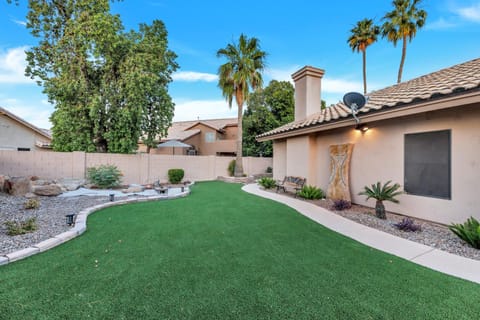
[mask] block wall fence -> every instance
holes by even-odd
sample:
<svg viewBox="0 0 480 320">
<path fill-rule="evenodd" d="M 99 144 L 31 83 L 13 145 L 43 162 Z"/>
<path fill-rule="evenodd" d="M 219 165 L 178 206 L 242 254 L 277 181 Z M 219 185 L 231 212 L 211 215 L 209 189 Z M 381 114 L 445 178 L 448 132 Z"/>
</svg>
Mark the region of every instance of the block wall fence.
<svg viewBox="0 0 480 320">
<path fill-rule="evenodd" d="M 36 176 L 47 179 L 72 178 L 86 178 L 87 168 L 105 164 L 116 165 L 123 174 L 122 184 L 141 184 L 152 183 L 157 180 L 168 181 L 168 170 L 174 168 L 184 169 L 185 173 L 184 180 L 197 181 L 215 180 L 219 176 L 228 176 L 227 168 L 230 161 L 234 159 L 233 157 L 201 156 L 164 155 L 146 154 L 116 154 L 73 152 L 54 152 L 32 151 L 28 152 L 4 150 L 0 150 L 0 175 L 17 176 Z M 265 173 L 268 167 L 272 167 L 272 158 L 243 157 L 244 172 L 248 175 Z"/>
</svg>

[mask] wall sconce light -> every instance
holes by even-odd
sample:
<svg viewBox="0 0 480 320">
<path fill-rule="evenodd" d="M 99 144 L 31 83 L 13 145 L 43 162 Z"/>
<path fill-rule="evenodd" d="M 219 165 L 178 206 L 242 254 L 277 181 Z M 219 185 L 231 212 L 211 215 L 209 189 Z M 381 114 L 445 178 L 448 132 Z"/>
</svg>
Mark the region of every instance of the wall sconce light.
<svg viewBox="0 0 480 320">
<path fill-rule="evenodd" d="M 357 124 L 357 127 L 356 125 L 355 130 L 361 131 L 363 133 L 369 130 L 369 128 L 367 124 Z"/>
</svg>

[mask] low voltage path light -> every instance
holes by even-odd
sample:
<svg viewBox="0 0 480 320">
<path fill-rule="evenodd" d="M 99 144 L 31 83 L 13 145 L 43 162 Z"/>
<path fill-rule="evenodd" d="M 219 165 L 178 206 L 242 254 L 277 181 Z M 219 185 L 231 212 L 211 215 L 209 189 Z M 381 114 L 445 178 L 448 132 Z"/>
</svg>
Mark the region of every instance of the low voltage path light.
<svg viewBox="0 0 480 320">
<path fill-rule="evenodd" d="M 75 214 L 68 214 L 64 216 L 66 217 L 66 224 L 70 226 L 72 226 L 74 224 L 74 220 Z"/>
<path fill-rule="evenodd" d="M 113 194 L 109 194 L 109 198 L 111 202 L 114 201 L 115 194 L 111 193 Z"/>
</svg>

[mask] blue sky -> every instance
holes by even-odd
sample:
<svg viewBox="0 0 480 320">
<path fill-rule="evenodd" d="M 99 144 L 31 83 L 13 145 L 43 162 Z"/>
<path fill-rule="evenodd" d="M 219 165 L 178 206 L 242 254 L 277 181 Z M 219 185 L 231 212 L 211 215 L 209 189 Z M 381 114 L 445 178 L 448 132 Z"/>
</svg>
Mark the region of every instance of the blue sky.
<svg viewBox="0 0 480 320">
<path fill-rule="evenodd" d="M 326 71 L 322 84 L 322 97 L 328 104 L 335 103 L 348 91 L 362 91 L 362 65 L 361 54 L 353 53 L 346 43 L 350 30 L 356 22 L 364 18 L 374 18 L 378 23 L 384 14 L 391 9 L 391 0 L 298 1 L 192 1 L 158 0 L 126 0 L 112 4 L 112 12 L 120 14 L 126 29 L 136 29 L 139 23 L 160 19 L 166 24 L 170 48 L 177 53 L 180 67 L 170 87 L 170 93 L 176 104 L 174 121 L 229 117 L 236 117 L 236 105 L 230 111 L 217 86 L 216 71 L 223 61 L 216 57 L 216 51 L 238 38 L 241 33 L 259 38 L 263 49 L 268 53 L 267 68 L 264 74 L 265 86 L 272 79 L 290 81 L 293 72 L 306 65 L 322 68 Z M 469 60 L 480 57 L 480 0 L 423 0 L 421 7 L 428 12 L 427 24 L 408 46 L 403 81 Z M 26 0 L 20 0 L 20 6 L 6 4 L 5 0 L 0 1 L 0 105 L 39 127 L 50 128 L 49 117 L 54 108 L 42 93 L 42 88 L 24 76 L 24 50 L 38 42 L 25 27 Z M 401 49 L 382 39 L 367 49 L 367 77 L 369 90 L 379 89 L 395 83 L 400 59 Z"/>
</svg>

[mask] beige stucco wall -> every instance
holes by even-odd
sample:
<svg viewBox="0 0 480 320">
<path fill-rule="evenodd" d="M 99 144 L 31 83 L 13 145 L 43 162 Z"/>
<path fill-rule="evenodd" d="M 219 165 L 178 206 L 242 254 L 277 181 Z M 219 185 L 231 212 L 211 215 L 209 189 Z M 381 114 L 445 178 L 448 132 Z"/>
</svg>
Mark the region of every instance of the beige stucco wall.
<svg viewBox="0 0 480 320">
<path fill-rule="evenodd" d="M 383 121 L 369 124 L 370 130 L 364 133 L 354 130 L 354 122 L 350 128 L 317 133 L 315 139 L 316 166 L 307 171 L 306 158 L 310 157 L 304 148 L 309 142 L 308 137 L 291 138 L 286 141 L 286 161 L 285 170 L 288 175 L 316 176 L 316 185 L 326 190 L 329 177 L 329 160 L 328 147 L 333 144 L 354 143 L 351 165 L 351 189 L 353 202 L 374 207 L 374 200 L 365 203 L 365 197 L 356 195 L 366 186 L 378 181 L 385 182 L 389 180 L 403 184 L 404 178 L 404 134 L 450 129 L 452 141 L 451 152 L 451 177 L 452 199 L 448 200 L 404 194 L 399 197 L 400 204 L 386 203 L 387 210 L 411 216 L 448 224 L 452 222 L 464 222 L 470 215 L 480 219 L 480 198 L 477 191 L 480 179 L 480 104 L 467 106 Z M 284 157 L 282 148 L 274 148 L 274 174 L 275 178 L 283 178 L 282 169 L 275 167 L 283 162 L 276 159 Z"/>
<path fill-rule="evenodd" d="M 148 154 L 118 154 L 73 152 L 69 153 L 59 152 L 24 152 L 4 150 L 0 150 L 0 175 L 19 176 L 38 176 L 42 178 L 56 179 L 61 178 L 85 178 L 87 168 L 105 164 L 111 164 L 117 166 L 123 173 L 123 183 L 127 184 L 136 183 L 151 183 L 157 180 L 168 181 L 167 173 L 170 168 L 182 168 L 185 172 L 185 180 L 197 181 L 214 180 L 219 176 L 226 176 L 228 163 L 235 158 L 231 157 L 203 156 L 160 155 Z M 244 172 L 249 175 L 265 173 L 267 168 L 272 166 L 272 158 L 265 158 L 243 157 Z"/>
<path fill-rule="evenodd" d="M 39 148 L 35 145 L 36 141 L 49 142 L 50 141 L 30 128 L 18 123 L 5 115 L 0 114 L 0 150 L 17 150 L 17 148 L 28 148 L 33 151 L 35 150 L 40 151 L 46 149 Z"/>
</svg>

